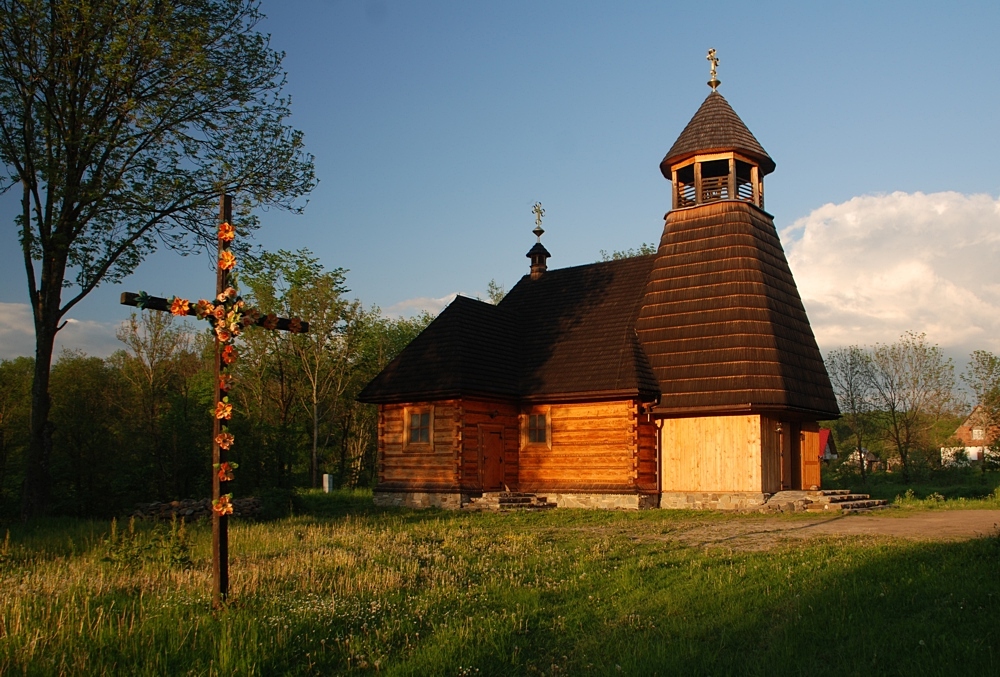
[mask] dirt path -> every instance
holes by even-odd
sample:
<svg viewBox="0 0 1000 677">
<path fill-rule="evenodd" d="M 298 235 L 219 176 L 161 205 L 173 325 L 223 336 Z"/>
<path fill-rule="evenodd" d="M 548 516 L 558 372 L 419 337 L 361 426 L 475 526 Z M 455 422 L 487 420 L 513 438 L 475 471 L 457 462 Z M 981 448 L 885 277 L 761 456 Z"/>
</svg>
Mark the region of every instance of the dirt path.
<svg viewBox="0 0 1000 677">
<path fill-rule="evenodd" d="M 769 518 L 758 520 L 728 520 L 724 523 L 704 524 L 671 536 L 692 545 L 713 546 L 726 546 L 742 549 L 765 549 L 789 538 L 811 538 L 827 536 L 885 536 L 920 540 L 955 541 L 1000 534 L 1000 510 L 945 510 L 939 511 L 923 511 L 902 515 L 869 514 L 796 520 Z"/>
</svg>

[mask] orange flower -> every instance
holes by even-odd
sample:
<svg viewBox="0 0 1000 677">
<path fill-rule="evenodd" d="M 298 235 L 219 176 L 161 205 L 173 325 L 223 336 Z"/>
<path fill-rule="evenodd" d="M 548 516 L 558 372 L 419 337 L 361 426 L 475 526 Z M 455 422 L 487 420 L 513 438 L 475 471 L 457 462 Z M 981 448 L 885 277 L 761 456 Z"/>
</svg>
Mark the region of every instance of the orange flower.
<svg viewBox="0 0 1000 677">
<path fill-rule="evenodd" d="M 174 296 L 170 310 L 173 315 L 180 316 L 187 316 L 190 305 L 188 300 L 177 297 Z"/>
<path fill-rule="evenodd" d="M 302 323 L 300 319 L 296 317 L 292 317 L 289 322 L 289 331 L 292 333 L 301 333 L 302 329 Z"/>
<path fill-rule="evenodd" d="M 260 312 L 255 308 L 246 308 L 242 314 L 243 315 L 241 323 L 243 327 L 255 326 L 260 317 Z"/>
<path fill-rule="evenodd" d="M 222 355 L 222 359 L 225 364 L 229 365 L 236 361 L 238 357 L 238 354 L 233 345 L 227 345 L 223 350 Z"/>
<path fill-rule="evenodd" d="M 234 240 L 235 236 L 235 228 L 227 222 L 223 222 L 219 227 L 218 235 L 219 239 L 225 242 L 230 242 Z"/>
<path fill-rule="evenodd" d="M 226 313 L 226 308 L 222 305 L 218 305 L 213 307 L 211 313 L 213 317 L 217 320 L 221 321 L 225 319 Z"/>
<path fill-rule="evenodd" d="M 236 290 L 232 287 L 228 287 L 222 292 L 218 295 L 217 299 L 220 303 L 224 303 L 228 299 L 234 299 L 237 294 Z"/>
<path fill-rule="evenodd" d="M 234 437 L 231 433 L 223 432 L 215 437 L 215 441 L 221 449 L 227 450 L 233 445 L 234 441 Z"/>
<path fill-rule="evenodd" d="M 227 343 L 233 338 L 231 333 L 229 331 L 224 325 L 218 325 L 215 329 L 217 340 L 222 343 Z"/>
<path fill-rule="evenodd" d="M 228 392 L 232 384 L 233 378 L 232 374 L 224 373 L 220 373 L 219 378 L 219 389 L 224 392 Z"/>
<path fill-rule="evenodd" d="M 224 251 L 220 254 L 219 261 L 219 267 L 223 270 L 230 270 L 234 268 L 236 264 L 236 258 L 230 251 Z"/>
<path fill-rule="evenodd" d="M 221 495 L 219 499 L 213 500 L 213 511 L 220 516 L 228 515 L 233 513 L 233 506 L 231 502 L 232 494 Z"/>
<path fill-rule="evenodd" d="M 231 404 L 224 402 L 218 402 L 215 413 L 215 417 L 220 420 L 229 420 L 232 415 L 233 406 Z"/>
<path fill-rule="evenodd" d="M 278 319 L 276 315 L 272 313 L 270 313 L 265 316 L 262 326 L 266 329 L 273 330 L 277 328 L 278 323 Z"/>
<path fill-rule="evenodd" d="M 202 299 L 198 301 L 195 309 L 196 315 L 199 319 L 203 319 L 213 313 L 214 309 L 214 305 L 209 301 L 205 299 Z"/>
<path fill-rule="evenodd" d="M 219 482 L 232 481 L 233 479 L 233 470 L 239 466 L 235 463 L 224 462 L 216 466 L 218 473 Z"/>
</svg>

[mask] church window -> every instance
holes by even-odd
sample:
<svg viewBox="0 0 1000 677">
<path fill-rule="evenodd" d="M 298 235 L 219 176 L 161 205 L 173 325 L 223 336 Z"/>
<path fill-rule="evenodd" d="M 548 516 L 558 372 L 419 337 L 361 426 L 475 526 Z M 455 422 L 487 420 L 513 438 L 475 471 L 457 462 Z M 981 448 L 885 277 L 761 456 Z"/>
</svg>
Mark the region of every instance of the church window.
<svg viewBox="0 0 1000 677">
<path fill-rule="evenodd" d="M 548 406 L 541 407 L 537 406 L 530 408 L 521 415 L 521 441 L 522 447 L 544 447 L 551 448 L 552 443 L 551 436 L 551 423 Z"/>
<path fill-rule="evenodd" d="M 432 444 L 433 425 L 433 407 L 407 407 L 405 411 L 404 420 L 406 428 L 405 439 L 407 447 L 427 448 Z"/>
<path fill-rule="evenodd" d="M 546 414 L 532 414 L 528 416 L 528 443 L 538 443 L 543 444 L 547 442 L 546 425 Z"/>
</svg>

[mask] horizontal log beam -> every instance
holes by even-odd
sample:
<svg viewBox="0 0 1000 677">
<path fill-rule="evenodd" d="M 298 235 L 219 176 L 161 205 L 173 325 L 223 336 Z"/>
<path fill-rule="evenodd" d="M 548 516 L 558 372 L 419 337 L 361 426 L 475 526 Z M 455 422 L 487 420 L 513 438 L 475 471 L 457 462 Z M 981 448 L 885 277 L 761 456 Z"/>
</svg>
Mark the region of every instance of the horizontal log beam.
<svg viewBox="0 0 1000 677">
<path fill-rule="evenodd" d="M 122 292 L 120 299 L 121 305 L 136 307 L 143 309 L 171 312 L 171 300 L 166 298 L 146 295 L 145 300 L 140 304 L 140 295 L 132 292 Z M 286 318 L 277 318 L 277 330 L 289 331 L 291 320 Z M 306 321 L 300 321 L 301 325 L 300 333 L 308 333 L 310 324 Z M 195 304 L 189 304 L 187 316 L 196 316 Z M 266 321 L 266 317 L 260 317 L 254 325 L 263 327 Z"/>
</svg>

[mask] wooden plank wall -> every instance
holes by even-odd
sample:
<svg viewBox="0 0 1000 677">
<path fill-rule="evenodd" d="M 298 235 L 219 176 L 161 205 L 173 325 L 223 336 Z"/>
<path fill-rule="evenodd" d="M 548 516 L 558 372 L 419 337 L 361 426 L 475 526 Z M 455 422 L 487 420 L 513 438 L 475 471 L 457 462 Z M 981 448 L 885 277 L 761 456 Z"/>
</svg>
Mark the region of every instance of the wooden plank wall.
<svg viewBox="0 0 1000 677">
<path fill-rule="evenodd" d="M 781 455 L 779 435 L 777 431 L 778 420 L 761 415 L 760 419 L 761 433 L 761 463 L 762 491 L 768 493 L 776 493 L 781 490 Z M 788 423 L 782 423 L 783 428 L 787 428 Z"/>
<path fill-rule="evenodd" d="M 628 400 L 612 402 L 549 405 L 551 432 L 551 446 L 531 445 L 520 450 L 519 484 L 521 491 L 582 491 L 635 492 L 641 464 L 638 453 L 640 429 L 637 419 L 638 408 L 637 403 Z"/>
<path fill-rule="evenodd" d="M 723 416 L 665 419 L 661 429 L 662 491 L 689 491 L 696 492 L 739 491 L 762 492 L 761 437 L 762 432 L 760 415 L 733 415 Z"/>
<path fill-rule="evenodd" d="M 431 403 L 386 404 L 379 407 L 379 489 L 407 489 L 415 491 L 457 491 L 461 433 L 461 407 L 458 401 L 439 401 Z M 431 434 L 432 444 L 421 449 L 404 448 L 404 439 L 407 423 L 404 419 L 406 408 L 416 406 L 433 406 L 433 424 Z"/>
<path fill-rule="evenodd" d="M 519 411 L 517 406 L 510 403 L 464 399 L 461 403 L 464 421 L 461 433 L 462 448 L 460 470 L 460 484 L 463 491 L 482 491 L 482 479 L 480 475 L 479 440 L 479 424 L 502 425 L 504 429 L 504 451 L 505 483 L 514 491 L 518 490 Z"/>
</svg>

